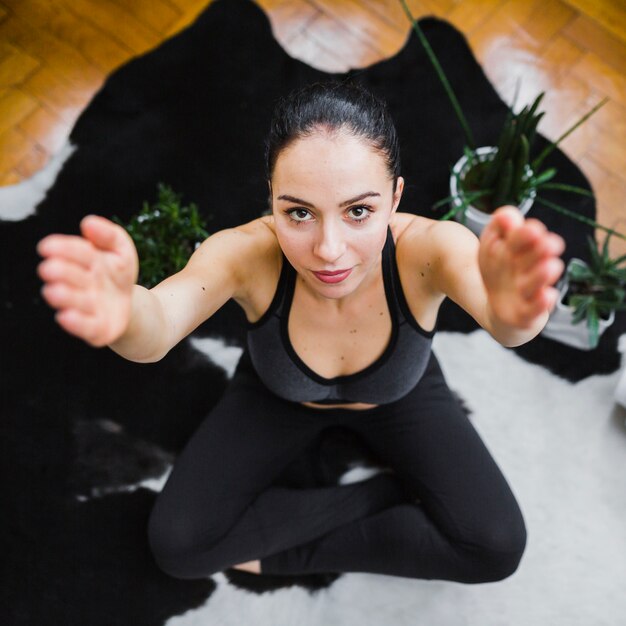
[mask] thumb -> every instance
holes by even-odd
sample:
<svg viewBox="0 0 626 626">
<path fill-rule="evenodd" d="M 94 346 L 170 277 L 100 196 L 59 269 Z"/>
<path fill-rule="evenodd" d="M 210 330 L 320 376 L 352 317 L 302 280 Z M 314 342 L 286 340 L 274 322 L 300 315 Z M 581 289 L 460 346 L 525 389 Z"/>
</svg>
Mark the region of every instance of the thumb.
<svg viewBox="0 0 626 626">
<path fill-rule="evenodd" d="M 130 238 L 122 227 L 103 217 L 96 215 L 87 215 L 80 221 L 80 228 L 82 233 L 95 247 L 106 251 L 119 252 L 125 249 L 128 245 L 126 239 Z"/>
<path fill-rule="evenodd" d="M 487 225 L 483 230 L 480 237 L 481 242 L 486 249 L 490 249 L 494 246 L 500 247 L 507 237 L 509 232 L 518 227 L 524 223 L 524 218 L 517 207 L 507 205 L 498 208 L 493 214 Z"/>
<path fill-rule="evenodd" d="M 497 230 L 499 236 L 505 238 L 511 230 L 512 230 L 524 224 L 525 219 L 521 212 L 517 207 L 510 205 L 506 205 L 498 208 L 492 215 L 491 223 L 493 223 L 493 227 Z"/>
</svg>

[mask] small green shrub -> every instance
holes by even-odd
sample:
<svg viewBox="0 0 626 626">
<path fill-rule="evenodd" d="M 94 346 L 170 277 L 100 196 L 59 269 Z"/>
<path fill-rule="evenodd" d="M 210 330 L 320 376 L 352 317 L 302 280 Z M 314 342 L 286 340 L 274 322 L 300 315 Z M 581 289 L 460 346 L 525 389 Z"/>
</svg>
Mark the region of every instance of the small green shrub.
<svg viewBox="0 0 626 626">
<path fill-rule="evenodd" d="M 172 188 L 162 183 L 158 183 L 158 199 L 151 207 L 145 200 L 142 210 L 132 218 L 128 224 L 123 223 L 117 216 L 113 216 L 113 221 L 125 228 L 132 238 L 137 249 L 140 265 L 138 283 L 147 288 L 151 288 L 166 278 L 182 269 L 197 246 L 209 236 L 205 223 L 199 214 L 197 206 L 193 203 L 188 206 L 181 206 L 181 195 L 174 192 Z"/>
</svg>

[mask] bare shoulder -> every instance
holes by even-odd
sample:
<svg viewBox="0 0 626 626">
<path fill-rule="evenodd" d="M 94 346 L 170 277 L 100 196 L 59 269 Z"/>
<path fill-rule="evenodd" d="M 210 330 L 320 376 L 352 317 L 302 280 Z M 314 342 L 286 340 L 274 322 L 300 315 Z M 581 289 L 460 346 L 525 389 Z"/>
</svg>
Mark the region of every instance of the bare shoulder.
<svg viewBox="0 0 626 626">
<path fill-rule="evenodd" d="M 233 296 L 236 300 L 245 299 L 249 287 L 258 273 L 266 272 L 268 267 L 279 262 L 280 248 L 274 232 L 265 216 L 240 225 L 223 229 L 212 234 L 198 247 L 190 259 L 186 270 L 187 274 L 195 274 L 200 277 L 215 277 L 217 273 L 227 273 L 232 286 Z"/>
<path fill-rule="evenodd" d="M 244 255 L 242 259 L 242 266 L 247 275 L 251 272 L 249 264 L 251 262 L 276 264 L 281 256 L 281 251 L 276 234 L 274 224 L 274 220 L 272 216 L 263 216 L 233 228 L 232 231 L 240 235 L 242 251 Z"/>
<path fill-rule="evenodd" d="M 411 214 L 401 214 L 403 220 L 397 230 L 398 234 L 396 241 L 398 263 L 403 265 L 411 275 L 423 277 L 428 290 L 434 294 L 444 294 L 445 274 L 451 271 L 459 272 L 464 266 L 471 263 L 478 252 L 479 238 L 468 228 L 457 222 L 446 220 L 436 220 Z M 408 219 L 403 217 L 409 215 Z"/>
<path fill-rule="evenodd" d="M 458 222 L 446 220 L 446 221 L 437 220 L 429 231 L 428 238 L 431 252 L 434 256 L 436 262 L 440 265 L 453 259 L 477 253 L 479 245 L 479 239 L 470 229 Z"/>
<path fill-rule="evenodd" d="M 401 241 L 411 240 L 427 236 L 428 230 L 440 222 L 440 221 L 409 213 L 396 212 L 392 219 L 391 224 L 392 232 L 397 245 L 402 245 Z"/>
<path fill-rule="evenodd" d="M 421 289 L 434 295 L 440 293 L 435 276 L 435 265 L 437 258 L 440 253 L 434 241 L 435 232 L 439 238 L 440 226 L 445 222 L 407 213 L 396 213 L 392 221 L 391 226 L 396 245 L 396 258 L 401 274 L 411 276 L 418 282 Z M 441 235 L 442 240 L 446 235 Z"/>
</svg>

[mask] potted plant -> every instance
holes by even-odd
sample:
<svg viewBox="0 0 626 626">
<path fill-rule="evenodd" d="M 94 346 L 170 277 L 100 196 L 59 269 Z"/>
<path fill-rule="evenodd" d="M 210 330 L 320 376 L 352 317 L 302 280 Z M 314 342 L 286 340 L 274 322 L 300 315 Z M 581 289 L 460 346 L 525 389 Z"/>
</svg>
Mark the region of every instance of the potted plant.
<svg viewBox="0 0 626 626">
<path fill-rule="evenodd" d="M 435 204 L 434 209 L 450 200 L 452 210 L 441 219 L 452 217 L 467 226 L 478 236 L 497 208 L 504 205 L 516 205 L 524 215 L 529 211 L 534 201 L 543 202 L 537 194 L 540 189 L 560 188 L 584 195 L 593 196 L 592 192 L 582 188 L 550 182 L 557 173 L 555 167 L 540 171 L 541 165 L 547 154 L 600 107 L 606 100 L 596 106 L 531 162 L 530 158 L 537 126 L 544 112 L 536 112 L 545 92 L 541 92 L 530 106 L 526 106 L 516 114 L 510 108 L 496 145 L 476 148 L 464 147 L 464 155 L 452 168 L 450 179 L 450 196 Z"/>
<path fill-rule="evenodd" d="M 112 220 L 125 228 L 135 243 L 140 262 L 138 283 L 147 288 L 151 288 L 169 276 L 181 270 L 185 265 L 196 247 L 209 236 L 205 223 L 199 215 L 197 206 L 193 203 L 188 206 L 181 206 L 181 196 L 173 191 L 171 187 L 158 182 L 158 199 L 151 207 L 146 201 L 138 215 L 133 216 L 128 224 L 124 224 L 116 215 Z"/>
<path fill-rule="evenodd" d="M 494 211 L 500 206 L 507 204 L 518 206 L 523 213 L 527 213 L 535 201 L 565 215 L 609 232 L 611 230 L 594 221 L 540 197 L 537 192 L 541 189 L 559 189 L 593 197 L 593 193 L 589 190 L 549 181 L 557 174 L 555 167 L 540 171 L 540 167 L 546 157 L 573 131 L 608 101 L 608 97 L 602 100 L 555 141 L 550 143 L 531 163 L 530 154 L 537 126 L 544 113 L 536 111 L 545 92 L 540 93 L 532 104 L 526 106 L 517 114 L 513 113 L 519 89 L 518 83 L 513 105 L 509 109 L 498 140 L 494 146 L 476 147 L 471 131 L 456 97 L 435 54 L 404 0 L 400 1 L 428 56 L 437 73 L 465 133 L 466 143 L 463 156 L 452 168 L 450 179 L 450 196 L 434 204 L 433 209 L 450 202 L 452 206 L 451 210 L 439 219 L 445 220 L 453 217 L 470 228 L 479 236 Z M 626 239 L 625 235 L 611 231 L 620 237 Z"/>
<path fill-rule="evenodd" d="M 608 233 L 600 253 L 593 239 L 589 237 L 590 262 L 577 258 L 570 259 L 563 275 L 557 285 L 560 295 L 546 325 L 540 334 L 544 336 L 583 350 L 590 350 L 597 347 L 601 335 L 614 321 L 616 310 L 626 310 L 626 255 L 613 259 L 609 256 L 608 245 L 612 233 Z"/>
<path fill-rule="evenodd" d="M 464 146 L 464 156 L 453 166 L 450 178 L 450 196 L 433 206 L 436 208 L 449 200 L 452 208 L 452 212 L 442 219 L 447 219 L 450 215 L 467 226 L 479 237 L 494 210 L 505 204 L 515 204 L 525 216 L 533 204 L 538 183 L 528 162 L 530 147 L 533 141 L 536 127 L 543 114 L 534 113 L 545 93 L 541 92 L 530 109 L 526 107 L 515 116 L 510 108 L 505 123 L 496 146 L 487 146 L 474 149 Z"/>
</svg>

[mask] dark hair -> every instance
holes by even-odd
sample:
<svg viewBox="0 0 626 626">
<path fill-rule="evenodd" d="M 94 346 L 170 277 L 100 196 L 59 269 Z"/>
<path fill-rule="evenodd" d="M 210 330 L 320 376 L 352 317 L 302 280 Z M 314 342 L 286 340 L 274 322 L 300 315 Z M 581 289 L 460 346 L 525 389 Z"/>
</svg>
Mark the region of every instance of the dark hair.
<svg viewBox="0 0 626 626">
<path fill-rule="evenodd" d="M 320 130 L 333 134 L 345 130 L 357 137 L 362 138 L 385 159 L 389 174 L 393 179 L 393 191 L 395 192 L 400 169 L 400 154 L 398 140 L 394 124 L 385 102 L 364 87 L 355 83 L 328 81 L 310 84 L 295 90 L 278 100 L 273 111 L 269 134 L 265 142 L 265 173 L 267 181 L 271 181 L 277 159 L 280 153 L 296 140 L 307 137 Z"/>
</svg>

